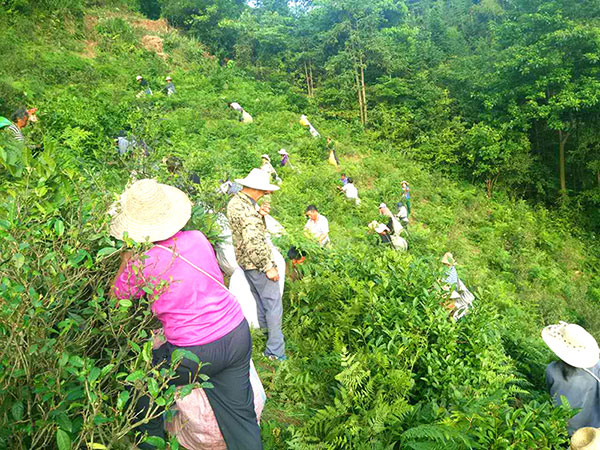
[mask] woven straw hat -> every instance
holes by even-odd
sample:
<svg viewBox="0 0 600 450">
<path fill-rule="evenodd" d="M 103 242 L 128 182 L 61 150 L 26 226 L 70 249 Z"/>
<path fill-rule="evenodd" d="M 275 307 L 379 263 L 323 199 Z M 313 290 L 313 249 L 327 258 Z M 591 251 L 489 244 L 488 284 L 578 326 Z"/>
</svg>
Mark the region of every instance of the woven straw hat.
<svg viewBox="0 0 600 450">
<path fill-rule="evenodd" d="M 596 428 L 589 427 L 585 427 L 577 430 L 572 436 L 571 441 L 570 450 L 600 450 L 600 429 Z"/>
<path fill-rule="evenodd" d="M 600 359 L 600 351 L 597 343 L 593 336 L 580 326 L 576 324 L 570 324 L 561 321 L 559 324 L 547 326 L 543 329 L 541 334 L 544 341 L 553 352 L 562 360 L 573 367 L 582 368 L 589 368 L 595 366 Z"/>
<path fill-rule="evenodd" d="M 388 206 L 384 203 L 380 203 L 379 208 L 380 209 L 388 208 L 386 207 Z"/>
<path fill-rule="evenodd" d="M 261 157 L 262 159 L 266 159 L 269 163 L 271 161 L 270 158 L 271 157 L 267 154 L 262 154 Z"/>
<path fill-rule="evenodd" d="M 117 206 L 118 210 L 113 217 L 110 228 L 110 235 L 118 239 L 122 239 L 125 232 L 136 242 L 143 242 L 147 240 L 151 242 L 160 241 L 169 238 L 182 229 L 190 219 L 192 203 L 184 192 L 174 187 L 159 183 L 151 179 L 143 179 L 134 183 L 122 194 Z"/>
<path fill-rule="evenodd" d="M 286 149 L 283 148 L 279 150 L 278 153 L 278 154 L 283 155 L 288 155 L 288 151 L 287 153 Z"/>
<path fill-rule="evenodd" d="M 441 260 L 442 263 L 449 266 L 456 265 L 456 263 L 453 257 L 452 253 L 448 252 L 447 253 L 446 252 Z"/>
<path fill-rule="evenodd" d="M 165 81 L 172 81 L 172 78 L 169 76 L 168 75 L 165 79 Z"/>
<path fill-rule="evenodd" d="M 275 191 L 280 189 L 279 186 L 274 185 L 270 183 L 270 174 L 263 170 L 259 169 L 254 169 L 244 178 L 240 179 L 236 179 L 235 182 L 243 186 L 263 191 Z"/>
<path fill-rule="evenodd" d="M 138 81 L 142 80 L 142 76 L 141 75 L 137 75 L 139 76 L 136 76 L 136 80 Z"/>
</svg>

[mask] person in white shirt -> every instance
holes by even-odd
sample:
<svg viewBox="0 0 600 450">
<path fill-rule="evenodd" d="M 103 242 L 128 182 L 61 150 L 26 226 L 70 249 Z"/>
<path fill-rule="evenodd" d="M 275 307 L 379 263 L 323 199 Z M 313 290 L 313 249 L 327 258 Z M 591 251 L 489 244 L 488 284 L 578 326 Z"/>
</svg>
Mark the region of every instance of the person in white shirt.
<svg viewBox="0 0 600 450">
<path fill-rule="evenodd" d="M 338 187 L 346 196 L 346 197 L 355 201 L 356 205 L 360 205 L 360 200 L 358 196 L 358 191 L 356 187 L 354 186 L 352 177 L 347 179 L 348 180 L 346 184 L 342 187 Z"/>
<path fill-rule="evenodd" d="M 330 243 L 329 232 L 329 227 L 327 218 L 320 214 L 319 213 L 315 205 L 309 205 L 306 209 L 306 216 L 309 218 L 304 228 L 312 234 L 319 242 L 322 247 Z"/>
<path fill-rule="evenodd" d="M 238 118 L 240 122 L 245 123 L 250 123 L 254 122 L 252 116 L 243 109 L 240 104 L 236 102 L 233 102 L 228 104 L 229 107 L 240 114 Z"/>
</svg>

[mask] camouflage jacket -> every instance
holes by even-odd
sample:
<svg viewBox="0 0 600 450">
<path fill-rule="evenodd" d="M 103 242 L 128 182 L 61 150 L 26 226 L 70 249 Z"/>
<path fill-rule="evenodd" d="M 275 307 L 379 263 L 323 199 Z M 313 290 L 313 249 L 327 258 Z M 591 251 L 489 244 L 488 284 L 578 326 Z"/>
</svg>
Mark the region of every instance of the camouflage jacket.
<svg viewBox="0 0 600 450">
<path fill-rule="evenodd" d="M 231 229 L 237 262 L 244 270 L 251 270 L 253 269 L 265 272 L 275 266 L 270 245 L 267 243 L 266 234 L 266 226 L 263 217 L 259 214 L 256 202 L 243 192 L 239 192 L 233 196 L 228 205 L 227 210 L 227 214 Z"/>
</svg>

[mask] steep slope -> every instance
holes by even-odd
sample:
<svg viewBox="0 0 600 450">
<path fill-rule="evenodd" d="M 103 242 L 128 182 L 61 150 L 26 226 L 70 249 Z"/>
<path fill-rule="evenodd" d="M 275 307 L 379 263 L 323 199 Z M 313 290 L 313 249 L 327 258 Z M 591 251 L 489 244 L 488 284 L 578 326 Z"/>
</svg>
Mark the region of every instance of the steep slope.
<svg viewBox="0 0 600 450">
<path fill-rule="evenodd" d="M 118 264 L 117 243 L 108 237 L 106 209 L 126 184 L 131 171 L 176 183 L 161 160 L 175 154 L 203 180 L 194 199 L 221 210 L 227 199 L 214 193 L 220 178 L 244 176 L 266 152 L 276 161 L 278 148 L 286 147 L 297 170 L 281 170 L 282 189 L 273 196 L 273 214 L 289 232 L 276 243 L 285 251 L 290 243 L 304 245 L 308 254 L 301 281 L 288 281 L 283 322 L 291 360 L 275 366 L 255 356 L 269 397 L 262 424 L 266 448 L 472 448 L 558 448 L 566 442 L 565 411 L 554 409 L 544 391 L 543 370 L 551 355 L 538 337 L 541 326 L 561 320 L 578 322 L 596 334 L 600 329 L 597 250 L 587 237 L 574 236 L 568 226 L 545 211 L 506 199 L 489 200 L 469 184 L 453 182 L 403 157 L 403 152 L 344 122 L 324 120 L 312 105 L 289 89 L 252 80 L 232 62 L 223 68 L 206 53 L 200 44 L 134 14 L 98 9 L 84 17 L 38 21 L 34 18 L 3 14 L 0 34 L 2 115 L 21 103 L 40 108 L 40 123 L 30 131 L 30 143 L 39 143 L 33 168 L 18 179 L 3 175 L 0 246 L 2 266 L 0 329 L 10 351 L 2 352 L 0 446 L 11 448 L 70 448 L 126 447 L 129 428 L 124 412 L 128 385 L 148 388 L 148 346 L 140 348 L 152 326 L 144 304 L 115 306 L 105 293 Z M 403 178 L 411 181 L 413 210 L 408 253 L 399 254 L 381 247 L 365 226 L 378 217 L 377 204 L 397 202 Z M 448 320 L 437 281 L 441 274 L 440 256 L 451 250 L 460 263 L 459 274 L 477 294 L 475 310 L 457 324 Z M 322 252 L 303 237 L 304 208 L 312 202 L 330 219 L 333 248 Z M 142 139 L 154 150 L 149 156 L 119 157 L 111 140 L 124 128 Z M 298 124 L 299 114 L 306 112 L 322 135 L 335 138 L 342 167 L 328 166 L 323 145 Z M 363 202 L 358 208 L 344 200 L 335 189 L 341 170 L 355 178 Z M 225 105 L 237 100 L 256 118 L 253 125 L 240 124 Z M 137 98 L 136 74 L 145 75 L 156 95 Z M 165 74 L 172 75 L 179 93 L 170 99 L 159 93 Z M 198 212 L 195 223 L 213 238 L 215 230 L 213 217 Z M 160 37 L 163 47 L 146 50 L 141 43 L 147 35 Z M 264 337 L 255 332 L 255 355 L 260 355 Z M 17 45 L 24 34 L 30 35 L 27 45 Z"/>
</svg>

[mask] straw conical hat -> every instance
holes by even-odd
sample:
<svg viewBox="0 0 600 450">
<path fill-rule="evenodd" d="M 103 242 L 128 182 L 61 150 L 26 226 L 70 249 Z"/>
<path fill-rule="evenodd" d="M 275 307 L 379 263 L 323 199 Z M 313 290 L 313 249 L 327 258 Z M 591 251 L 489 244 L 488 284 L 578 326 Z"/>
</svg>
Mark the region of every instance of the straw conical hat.
<svg viewBox="0 0 600 450">
<path fill-rule="evenodd" d="M 596 428 L 589 427 L 585 427 L 577 430 L 572 436 L 570 450 L 600 450 L 600 429 Z"/>
<path fill-rule="evenodd" d="M 161 241 L 172 236 L 183 228 L 191 216 L 191 210 L 192 204 L 184 192 L 174 187 L 159 183 L 151 179 L 143 179 L 134 183 L 122 194 L 117 207 L 118 211 L 113 217 L 110 228 L 110 234 L 117 239 L 122 239 L 125 232 L 136 242 L 143 242 L 147 240 L 151 242 Z"/>
<path fill-rule="evenodd" d="M 600 359 L 600 351 L 597 343 L 593 336 L 580 326 L 576 324 L 569 324 L 565 322 L 560 322 L 559 324 L 547 326 L 543 329 L 541 334 L 544 341 L 553 352 L 562 360 L 573 367 L 582 368 L 589 368 L 595 366 Z"/>
</svg>

